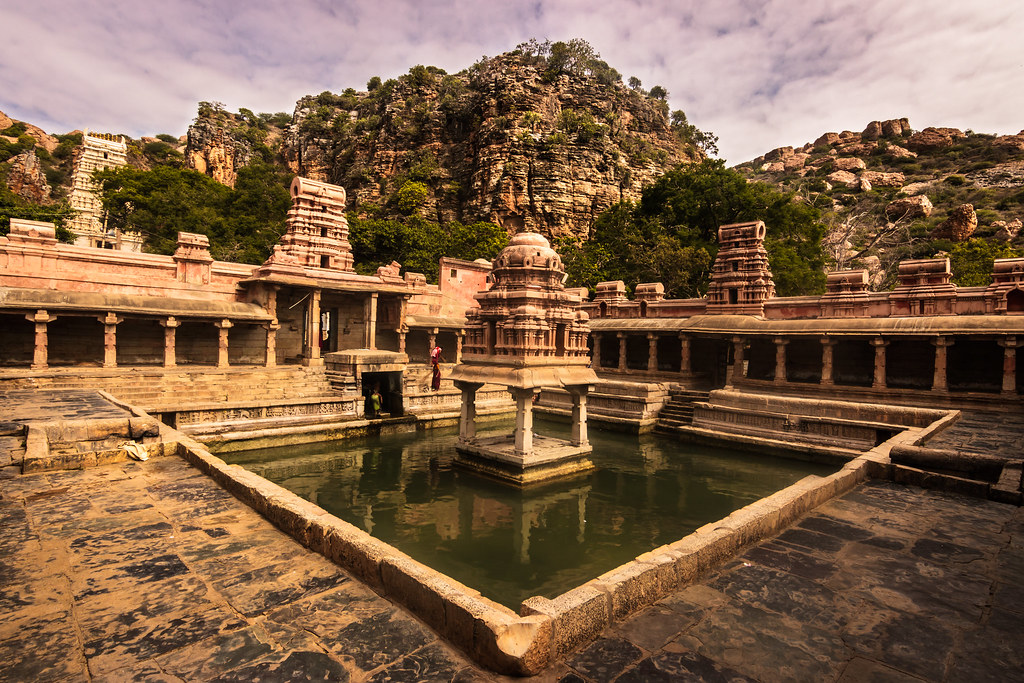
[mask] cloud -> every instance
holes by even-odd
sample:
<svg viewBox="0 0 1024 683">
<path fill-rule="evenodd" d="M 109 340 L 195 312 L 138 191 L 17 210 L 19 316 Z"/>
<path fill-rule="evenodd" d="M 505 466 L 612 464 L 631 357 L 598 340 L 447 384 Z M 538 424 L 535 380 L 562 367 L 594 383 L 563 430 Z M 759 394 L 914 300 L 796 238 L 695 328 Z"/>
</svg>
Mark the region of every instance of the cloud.
<svg viewBox="0 0 1024 683">
<path fill-rule="evenodd" d="M 379 0 L 372 2 L 317 0 L 222 2 L 195 0 L 136 1 L 42 0 L 0 8 L 6 39 L 0 47 L 0 110 L 58 133 L 82 127 L 132 134 L 183 133 L 201 99 L 262 111 L 290 111 L 300 95 L 363 87 L 370 76 L 394 77 L 416 64 L 432 64 L 453 72 L 528 39 L 586 38 L 625 77 L 638 76 L 648 88 L 658 83 L 670 92 L 670 107 L 686 111 L 692 124 L 719 135 L 722 155 L 734 164 L 778 146 L 804 144 L 827 130 L 861 129 L 869 120 L 908 116 L 913 126 L 946 125 L 998 133 L 1017 133 L 1024 104 L 1024 61 L 1018 46 L 1024 20 L 1015 3 L 978 1 L 964 5 L 924 1 L 830 0 L 798 3 L 791 0 L 611 0 L 597 4 L 591 0 L 478 2 L 474 0 Z"/>
</svg>

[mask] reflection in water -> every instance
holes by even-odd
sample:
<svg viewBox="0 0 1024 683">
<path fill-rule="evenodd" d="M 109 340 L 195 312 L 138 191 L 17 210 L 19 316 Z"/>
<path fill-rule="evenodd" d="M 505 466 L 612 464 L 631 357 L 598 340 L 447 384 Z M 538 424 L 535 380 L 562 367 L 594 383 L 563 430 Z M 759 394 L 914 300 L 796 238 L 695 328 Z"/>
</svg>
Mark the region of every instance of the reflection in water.
<svg viewBox="0 0 1024 683">
<path fill-rule="evenodd" d="M 420 433 L 227 454 L 227 458 L 309 500 L 437 570 L 514 609 L 529 595 L 555 596 L 660 545 L 680 539 L 697 528 L 811 474 L 829 474 L 832 467 L 693 445 L 661 438 L 591 431 L 596 470 L 571 479 L 521 491 L 451 467 L 457 435 L 455 430 L 434 430 Z M 565 438 L 568 426 L 538 420 L 537 432 Z M 500 423 L 480 432 L 510 430 L 510 424 Z"/>
</svg>

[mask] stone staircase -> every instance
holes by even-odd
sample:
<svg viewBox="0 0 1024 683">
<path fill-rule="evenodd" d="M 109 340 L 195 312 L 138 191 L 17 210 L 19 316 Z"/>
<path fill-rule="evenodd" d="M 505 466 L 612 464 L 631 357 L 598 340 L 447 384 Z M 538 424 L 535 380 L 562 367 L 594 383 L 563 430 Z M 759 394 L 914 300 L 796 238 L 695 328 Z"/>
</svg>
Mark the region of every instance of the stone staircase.
<svg viewBox="0 0 1024 683">
<path fill-rule="evenodd" d="M 694 403 L 708 400 L 709 392 L 703 391 L 680 389 L 671 389 L 670 394 L 670 399 L 658 413 L 655 431 L 668 433 L 672 432 L 678 427 L 692 425 L 694 410 Z"/>
</svg>

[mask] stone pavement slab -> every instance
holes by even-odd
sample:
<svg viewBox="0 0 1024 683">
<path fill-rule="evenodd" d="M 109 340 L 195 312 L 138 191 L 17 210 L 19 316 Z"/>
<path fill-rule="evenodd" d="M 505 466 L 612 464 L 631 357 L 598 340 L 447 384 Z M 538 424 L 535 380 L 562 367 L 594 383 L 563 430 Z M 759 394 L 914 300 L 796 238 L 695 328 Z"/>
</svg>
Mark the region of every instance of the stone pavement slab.
<svg viewBox="0 0 1024 683">
<path fill-rule="evenodd" d="M 267 680 L 410 681 L 485 681 L 506 680 L 478 668 L 413 617 L 319 555 L 310 552 L 178 458 L 166 457 L 73 471 L 0 478 L 0 681 L 240 681 Z M 605 631 L 599 639 L 535 677 L 538 682 L 655 681 L 1024 681 L 1024 519 L 1020 507 L 875 481 L 826 504 L 775 537 L 753 547 L 727 565 Z"/>
</svg>

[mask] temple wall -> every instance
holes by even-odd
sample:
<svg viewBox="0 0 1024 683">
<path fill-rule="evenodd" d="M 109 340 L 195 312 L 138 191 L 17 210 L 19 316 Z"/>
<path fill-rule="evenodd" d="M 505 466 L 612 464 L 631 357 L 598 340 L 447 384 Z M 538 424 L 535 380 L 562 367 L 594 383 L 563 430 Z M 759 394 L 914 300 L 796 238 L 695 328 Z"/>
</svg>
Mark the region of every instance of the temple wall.
<svg viewBox="0 0 1024 683">
<path fill-rule="evenodd" d="M 126 319 L 117 326 L 118 340 L 116 354 L 118 365 L 161 365 L 164 361 L 164 352 L 165 328 L 161 326 L 157 320 L 143 319 Z"/>
</svg>

